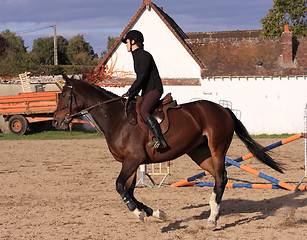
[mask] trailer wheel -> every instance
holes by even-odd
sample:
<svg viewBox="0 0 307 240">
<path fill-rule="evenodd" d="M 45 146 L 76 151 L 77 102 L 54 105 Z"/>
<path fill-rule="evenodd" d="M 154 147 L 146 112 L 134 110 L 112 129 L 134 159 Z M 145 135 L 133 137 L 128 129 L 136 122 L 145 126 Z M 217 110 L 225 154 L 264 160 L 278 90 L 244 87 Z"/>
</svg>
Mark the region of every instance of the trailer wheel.
<svg viewBox="0 0 307 240">
<path fill-rule="evenodd" d="M 13 115 L 9 120 L 9 129 L 11 132 L 11 133 L 19 135 L 24 135 L 28 129 L 29 128 L 29 124 L 25 117 L 24 117 L 21 115 Z"/>
</svg>

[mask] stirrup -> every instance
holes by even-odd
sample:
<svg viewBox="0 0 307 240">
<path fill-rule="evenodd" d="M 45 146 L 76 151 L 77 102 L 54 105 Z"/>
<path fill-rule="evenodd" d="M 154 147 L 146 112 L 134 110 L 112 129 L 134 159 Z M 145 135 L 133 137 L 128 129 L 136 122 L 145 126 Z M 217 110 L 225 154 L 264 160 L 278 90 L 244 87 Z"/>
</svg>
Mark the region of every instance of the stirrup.
<svg viewBox="0 0 307 240">
<path fill-rule="evenodd" d="M 154 141 L 148 142 L 148 147 L 151 147 L 157 149 L 161 146 L 159 145 L 161 145 L 159 141 L 155 140 Z"/>
<path fill-rule="evenodd" d="M 150 142 L 148 142 L 148 146 L 151 147 L 152 147 L 156 149 L 161 148 L 159 149 L 163 149 L 167 148 L 168 145 L 167 144 L 165 141 L 166 140 L 161 140 L 165 142 L 165 144 L 163 144 L 155 138 L 156 139 Z"/>
</svg>

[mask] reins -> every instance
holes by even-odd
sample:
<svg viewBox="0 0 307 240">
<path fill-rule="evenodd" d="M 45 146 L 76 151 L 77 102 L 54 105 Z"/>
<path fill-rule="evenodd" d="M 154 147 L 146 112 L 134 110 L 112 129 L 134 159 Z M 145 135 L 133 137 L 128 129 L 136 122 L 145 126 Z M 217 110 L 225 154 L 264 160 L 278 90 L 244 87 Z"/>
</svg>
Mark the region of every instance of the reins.
<svg viewBox="0 0 307 240">
<path fill-rule="evenodd" d="M 74 114 L 70 115 L 70 117 L 71 119 L 76 117 L 79 116 L 85 115 L 86 113 L 92 109 L 97 107 L 101 107 L 104 104 L 110 103 L 124 98 L 120 96 L 118 97 L 108 100 L 101 102 L 98 103 L 94 105 L 80 111 Z"/>
</svg>

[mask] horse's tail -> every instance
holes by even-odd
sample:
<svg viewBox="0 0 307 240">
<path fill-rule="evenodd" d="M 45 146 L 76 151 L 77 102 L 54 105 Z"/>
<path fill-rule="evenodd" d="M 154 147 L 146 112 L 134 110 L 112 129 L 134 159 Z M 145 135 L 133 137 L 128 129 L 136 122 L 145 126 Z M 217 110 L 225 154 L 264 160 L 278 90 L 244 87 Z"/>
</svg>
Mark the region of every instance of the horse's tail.
<svg viewBox="0 0 307 240">
<path fill-rule="evenodd" d="M 245 145 L 251 153 L 253 153 L 256 158 L 265 164 L 269 166 L 279 172 L 283 173 L 282 168 L 279 163 L 275 162 L 270 156 L 270 155 L 266 153 L 263 146 L 262 146 L 254 140 L 252 139 L 247 130 L 244 126 L 240 120 L 238 120 L 234 113 L 228 108 L 225 109 L 228 111 L 232 118 L 234 122 L 235 132 L 240 139 Z"/>
</svg>

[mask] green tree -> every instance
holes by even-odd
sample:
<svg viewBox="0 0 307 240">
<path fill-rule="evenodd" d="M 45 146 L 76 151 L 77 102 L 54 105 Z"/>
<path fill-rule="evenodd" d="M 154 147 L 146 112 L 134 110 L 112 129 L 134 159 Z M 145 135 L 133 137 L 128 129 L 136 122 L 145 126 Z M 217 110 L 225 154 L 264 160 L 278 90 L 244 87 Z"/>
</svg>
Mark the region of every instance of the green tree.
<svg viewBox="0 0 307 240">
<path fill-rule="evenodd" d="M 58 59 L 58 64 L 63 65 L 69 64 L 69 61 L 67 53 L 68 42 L 67 38 L 66 40 L 63 36 L 58 36 L 57 39 L 57 43 Z"/>
<path fill-rule="evenodd" d="M 51 65 L 54 63 L 54 59 L 53 54 L 54 56 L 53 45 L 53 38 L 51 37 L 47 37 L 49 38 L 42 38 L 34 39 L 32 48 L 32 52 L 37 60 L 38 63 L 41 64 L 47 65 Z"/>
<path fill-rule="evenodd" d="M 116 37 L 112 37 L 108 36 L 107 49 L 108 50 L 104 50 L 101 54 L 101 59 L 104 58 L 115 42 L 118 38 Z"/>
<path fill-rule="evenodd" d="M 31 54 L 33 58 L 33 60 L 37 62 L 38 64 L 53 65 L 54 63 L 54 41 L 53 37 L 50 37 L 46 38 L 39 38 L 34 40 Z M 68 41 L 62 36 L 58 36 L 57 39 L 57 44 L 58 62 L 60 65 L 64 65 L 68 63 L 67 51 Z"/>
<path fill-rule="evenodd" d="M 26 53 L 27 48 L 24 45 L 24 40 L 19 36 L 18 36 L 14 33 L 7 29 L 1 32 L 2 37 L 6 38 L 10 44 L 10 50 L 16 52 Z"/>
<path fill-rule="evenodd" d="M 78 65 L 83 65 L 88 66 L 97 65 L 98 62 L 94 60 L 98 59 L 96 58 L 91 58 L 93 57 L 88 54 L 89 53 L 83 52 L 81 52 L 79 53 L 75 55 L 74 54 L 73 64 Z"/>
<path fill-rule="evenodd" d="M 90 64 L 88 65 L 92 64 L 87 61 L 92 60 L 94 60 L 92 59 L 97 58 L 97 56 L 94 52 L 93 48 L 91 47 L 89 43 L 84 40 L 84 36 L 79 34 L 79 35 L 73 37 L 68 41 L 67 54 L 70 63 L 73 64 L 78 65 L 82 64 L 85 65 Z M 79 59 L 83 59 L 82 61 Z"/>
<path fill-rule="evenodd" d="M 109 51 L 117 39 L 117 37 L 112 37 L 108 36 L 107 50 L 108 49 Z"/>
<path fill-rule="evenodd" d="M 1 32 L 1 36 L 5 38 L 8 41 L 9 45 L 3 53 L 0 59 L 0 73 L 2 74 L 6 74 L 15 75 L 25 71 L 28 71 L 28 65 L 30 60 L 28 54 L 26 50 L 27 49 L 24 45 L 24 40 L 19 36 L 18 36 L 14 33 L 8 30 L 5 30 Z"/>
<path fill-rule="evenodd" d="M 294 36 L 307 36 L 307 0 L 273 0 L 273 8 L 269 10 L 269 14 L 265 17 L 261 19 L 262 27 L 261 36 L 266 37 L 272 37 L 281 36 L 285 25 L 289 25 L 290 30 Z"/>
<path fill-rule="evenodd" d="M 3 37 L 0 35 L 0 56 L 2 55 L 9 46 L 9 44 L 8 40 Z"/>
</svg>

